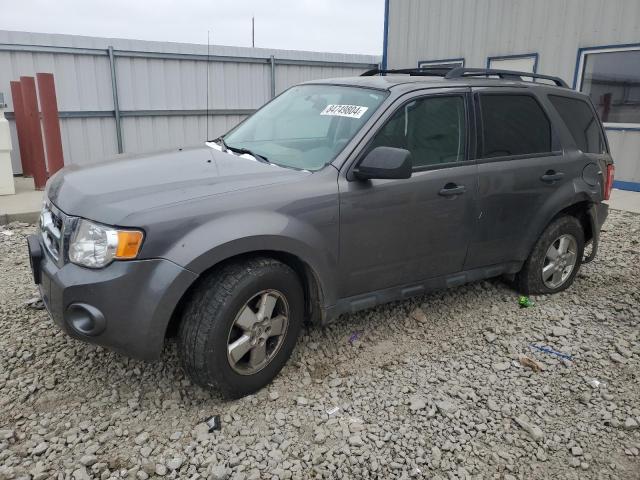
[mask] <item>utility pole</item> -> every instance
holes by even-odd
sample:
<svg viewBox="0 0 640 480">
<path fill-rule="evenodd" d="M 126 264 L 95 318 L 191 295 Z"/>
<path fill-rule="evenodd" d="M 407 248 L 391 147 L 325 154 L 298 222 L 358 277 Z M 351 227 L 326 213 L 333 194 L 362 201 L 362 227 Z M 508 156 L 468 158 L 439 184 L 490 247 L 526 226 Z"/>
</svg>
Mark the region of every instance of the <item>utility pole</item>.
<svg viewBox="0 0 640 480">
<path fill-rule="evenodd" d="M 255 48 L 255 18 L 256 17 L 252 16 L 252 48 Z"/>
</svg>

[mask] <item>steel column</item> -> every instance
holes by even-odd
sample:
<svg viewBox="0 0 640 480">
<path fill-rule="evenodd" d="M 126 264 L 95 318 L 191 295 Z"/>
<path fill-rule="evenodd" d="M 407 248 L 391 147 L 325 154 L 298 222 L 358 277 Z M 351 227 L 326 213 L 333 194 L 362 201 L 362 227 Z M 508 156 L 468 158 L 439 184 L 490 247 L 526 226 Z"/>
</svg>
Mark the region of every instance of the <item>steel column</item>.
<svg viewBox="0 0 640 480">
<path fill-rule="evenodd" d="M 28 126 L 28 144 L 30 147 L 30 156 L 32 172 L 36 189 L 41 190 L 45 188 L 47 177 L 47 169 L 45 161 L 45 155 L 41 127 L 40 117 L 38 109 L 38 104 L 35 81 L 33 77 L 27 76 L 21 76 L 20 79 L 25 115 Z"/>
<path fill-rule="evenodd" d="M 10 85 L 13 103 L 14 115 L 18 140 L 22 169 L 23 176 L 28 177 L 32 177 L 32 172 L 29 146 L 28 141 L 28 126 L 25 113 L 21 85 L 19 81 L 11 81 Z"/>
<path fill-rule="evenodd" d="M 275 61 L 275 56 L 271 54 L 270 58 L 271 78 L 271 98 L 274 98 L 276 93 L 275 66 L 276 62 Z"/>
<path fill-rule="evenodd" d="M 114 50 L 112 46 L 109 46 L 107 51 L 109 57 L 111 76 L 112 92 L 116 127 L 117 145 L 118 153 L 123 153 L 122 128 L 121 121 L 121 117 L 119 105 L 116 70 L 114 54 Z"/>
<path fill-rule="evenodd" d="M 63 153 L 56 93 L 53 74 L 49 73 L 37 73 L 36 76 L 41 110 L 48 169 L 49 175 L 52 175 L 64 167 Z"/>
</svg>

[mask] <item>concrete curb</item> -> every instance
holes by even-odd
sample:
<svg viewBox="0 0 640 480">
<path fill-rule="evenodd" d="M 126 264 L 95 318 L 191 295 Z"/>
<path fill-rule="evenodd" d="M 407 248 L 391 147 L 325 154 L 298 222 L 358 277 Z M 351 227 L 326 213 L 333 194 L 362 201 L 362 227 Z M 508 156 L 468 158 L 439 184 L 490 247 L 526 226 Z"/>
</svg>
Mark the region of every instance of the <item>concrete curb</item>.
<svg viewBox="0 0 640 480">
<path fill-rule="evenodd" d="M 0 225 L 5 225 L 12 222 L 21 222 L 33 224 L 37 223 L 39 219 L 40 211 L 34 211 L 32 212 L 25 212 L 6 214 L 0 213 Z"/>
</svg>

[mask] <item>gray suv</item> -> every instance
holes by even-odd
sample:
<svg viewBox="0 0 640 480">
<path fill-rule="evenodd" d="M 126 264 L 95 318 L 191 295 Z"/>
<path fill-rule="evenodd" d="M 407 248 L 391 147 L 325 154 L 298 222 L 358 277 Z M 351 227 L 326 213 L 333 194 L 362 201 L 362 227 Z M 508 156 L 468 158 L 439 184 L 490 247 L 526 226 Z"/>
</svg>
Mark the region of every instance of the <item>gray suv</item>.
<svg viewBox="0 0 640 480">
<path fill-rule="evenodd" d="M 185 370 L 197 384 L 214 387 L 230 398 L 255 392 L 274 378 L 291 354 L 304 320 L 324 325 L 340 315 L 480 279 L 507 275 L 522 293 L 551 294 L 570 287 L 581 264 L 594 258 L 613 180 L 613 166 L 602 125 L 588 97 L 569 89 L 559 78 L 509 71 L 456 68 L 366 72 L 363 76 L 310 82 L 290 88 L 222 137 L 197 148 L 181 149 L 84 167 L 68 166 L 49 180 L 38 234 L 28 238 L 33 274 L 51 317 L 68 335 L 142 359 L 159 358 L 166 337 L 175 335 Z"/>
</svg>

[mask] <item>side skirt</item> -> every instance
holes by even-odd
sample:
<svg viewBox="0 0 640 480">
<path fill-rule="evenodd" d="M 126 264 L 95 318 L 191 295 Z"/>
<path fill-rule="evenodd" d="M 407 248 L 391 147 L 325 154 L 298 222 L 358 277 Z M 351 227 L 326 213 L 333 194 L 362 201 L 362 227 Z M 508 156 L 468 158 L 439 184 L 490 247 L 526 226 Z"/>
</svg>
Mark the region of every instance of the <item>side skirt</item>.
<svg viewBox="0 0 640 480">
<path fill-rule="evenodd" d="M 415 284 L 407 284 L 339 299 L 335 305 L 323 308 L 321 324 L 325 325 L 334 321 L 341 315 L 347 313 L 354 313 L 358 311 L 375 307 L 382 304 L 406 299 L 434 291 L 458 286 L 475 281 L 499 276 L 505 274 L 516 274 L 522 267 L 522 262 L 508 262 L 500 264 L 459 272 L 453 274 L 431 278 Z"/>
</svg>

